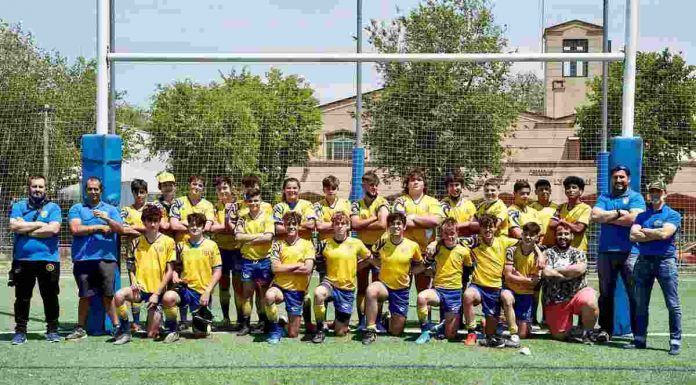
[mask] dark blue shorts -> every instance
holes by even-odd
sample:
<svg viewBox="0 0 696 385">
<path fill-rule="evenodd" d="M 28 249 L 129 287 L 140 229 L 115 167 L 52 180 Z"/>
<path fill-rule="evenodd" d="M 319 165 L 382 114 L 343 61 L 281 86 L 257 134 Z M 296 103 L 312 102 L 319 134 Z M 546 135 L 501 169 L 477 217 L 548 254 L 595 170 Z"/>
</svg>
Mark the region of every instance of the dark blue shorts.
<svg viewBox="0 0 696 385">
<path fill-rule="evenodd" d="M 284 290 L 284 289 L 278 287 L 281 291 L 283 295 L 285 306 L 286 311 L 288 315 L 295 316 L 300 316 L 302 315 L 305 292 L 303 291 Z"/>
<path fill-rule="evenodd" d="M 409 305 L 409 295 L 410 289 L 408 288 L 393 290 L 385 286 L 387 289 L 388 295 L 389 307 L 389 312 L 393 315 L 400 315 L 406 318 L 408 313 Z"/>
<path fill-rule="evenodd" d="M 140 291 L 140 299 L 138 303 L 147 303 L 153 294 L 148 292 Z M 158 299 L 160 300 L 157 302 L 161 304 L 163 296 L 159 296 Z"/>
<path fill-rule="evenodd" d="M 196 311 L 200 306 L 200 299 L 202 295 L 194 290 L 188 287 L 184 287 L 179 290 L 180 302 L 178 306 L 184 308 L 188 306 L 189 310 L 192 312 Z M 213 296 L 210 296 L 210 302 L 208 306 L 209 308 L 211 305 Z"/>
<path fill-rule="evenodd" d="M 514 306 L 515 315 L 518 322 L 524 322 L 531 323 L 533 319 L 533 302 L 534 294 L 518 294 L 513 292 L 515 301 Z"/>
<path fill-rule="evenodd" d="M 472 283 L 468 286 L 477 290 L 481 298 L 481 304 L 484 316 L 491 317 L 499 317 L 500 313 L 500 296 L 501 288 L 495 288 L 483 287 Z"/>
<path fill-rule="evenodd" d="M 355 300 L 355 290 L 345 290 L 336 288 L 329 282 L 326 281 L 321 283 L 329 292 L 329 297 L 333 302 L 336 313 L 343 313 L 349 317 L 352 313 Z"/>
<path fill-rule="evenodd" d="M 271 262 L 270 258 L 266 258 L 256 261 L 254 261 L 241 257 L 241 280 L 244 282 L 249 282 L 253 281 L 263 285 L 265 285 L 271 282 L 273 277 L 271 267 Z"/>
<path fill-rule="evenodd" d="M 447 289 L 435 288 L 437 294 L 440 302 L 440 308 L 442 312 L 447 313 L 459 313 L 462 305 L 462 289 Z"/>
<path fill-rule="evenodd" d="M 231 272 L 236 274 L 241 273 L 241 261 L 239 260 L 241 257 L 241 253 L 239 249 L 227 250 L 229 249 L 220 249 L 222 262 L 222 275 L 229 275 Z"/>
</svg>

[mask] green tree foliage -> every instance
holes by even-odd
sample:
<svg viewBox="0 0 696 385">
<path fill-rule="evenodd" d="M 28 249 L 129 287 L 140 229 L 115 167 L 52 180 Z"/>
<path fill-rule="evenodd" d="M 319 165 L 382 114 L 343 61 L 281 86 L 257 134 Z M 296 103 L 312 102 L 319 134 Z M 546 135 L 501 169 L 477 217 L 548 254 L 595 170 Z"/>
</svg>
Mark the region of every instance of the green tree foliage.
<svg viewBox="0 0 696 385">
<path fill-rule="evenodd" d="M 687 64 L 682 56 L 666 49 L 660 52 L 638 52 L 637 63 L 634 133 L 644 139 L 644 158 L 650 161 L 643 168 L 643 185 L 656 180 L 672 181 L 682 162 L 696 151 L 696 82 L 694 76 L 695 66 Z M 597 77 L 592 81 L 588 104 L 578 109 L 577 115 L 578 135 L 581 140 L 581 158 L 586 159 L 594 159 L 599 147 L 601 131 L 601 107 L 602 89 L 601 78 Z M 623 71 L 623 63 L 611 63 L 609 70 L 608 101 L 608 124 L 610 137 L 620 135 L 622 123 L 621 119 Z"/>
<path fill-rule="evenodd" d="M 384 80 L 384 89 L 366 100 L 366 120 L 371 124 L 365 135 L 366 144 L 370 147 L 372 160 L 379 167 L 386 168 L 390 177 L 402 177 L 412 167 L 418 166 L 426 169 L 430 189 L 442 194 L 444 175 L 459 167 L 465 174 L 470 185 L 483 174 L 500 174 L 503 151 L 501 141 L 506 129 L 517 115 L 520 108 L 508 92 L 507 77 L 510 64 L 501 62 L 475 63 L 431 62 L 427 63 L 379 63 L 378 70 Z M 506 44 L 502 28 L 495 24 L 489 0 L 427 0 L 409 13 L 387 23 L 374 20 L 368 30 L 370 43 L 381 53 L 499 53 Z"/>
<path fill-rule="evenodd" d="M 56 52 L 46 51 L 38 47 L 31 34 L 22 30 L 20 26 L 7 24 L 0 19 L 0 170 L 3 199 L 24 195 L 26 188 L 26 179 L 29 174 L 43 172 L 44 156 L 44 132 L 48 133 L 48 177 L 50 192 L 77 182 L 79 176 L 81 135 L 95 132 L 96 63 L 79 57 L 72 65 Z M 126 141 L 124 152 L 126 158 L 130 153 L 130 142 Z M 127 129 L 118 131 L 126 137 L 132 137 L 132 133 Z"/>
<path fill-rule="evenodd" d="M 544 94 L 545 90 L 543 82 L 534 72 L 525 72 L 523 73 L 518 73 L 508 79 L 508 91 L 513 99 L 517 102 L 519 107 L 526 111 L 538 113 L 543 113 L 544 103 Z"/>
<path fill-rule="evenodd" d="M 264 78 L 245 71 L 223 76 L 221 81 L 205 85 L 183 81 L 160 87 L 154 99 L 151 112 L 151 121 L 148 128 L 150 149 L 153 153 L 166 155 L 172 171 L 179 180 L 186 180 L 190 174 L 201 174 L 209 176 L 228 175 L 238 181 L 245 173 L 255 173 L 260 176 L 265 197 L 270 200 L 274 192 L 279 190 L 289 166 L 303 165 L 317 145 L 318 135 L 321 125 L 321 117 L 313 91 L 300 77 L 293 75 L 284 76 L 279 69 L 271 69 Z"/>
</svg>

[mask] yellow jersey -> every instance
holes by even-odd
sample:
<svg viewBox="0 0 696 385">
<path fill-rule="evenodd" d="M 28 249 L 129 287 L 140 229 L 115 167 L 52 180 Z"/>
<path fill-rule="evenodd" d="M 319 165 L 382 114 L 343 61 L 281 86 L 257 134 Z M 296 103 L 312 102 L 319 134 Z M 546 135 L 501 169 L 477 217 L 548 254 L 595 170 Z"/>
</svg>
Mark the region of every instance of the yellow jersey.
<svg viewBox="0 0 696 385">
<path fill-rule="evenodd" d="M 293 244 L 286 243 L 286 240 L 275 240 L 271 248 L 270 257 L 272 261 L 277 261 L 283 264 L 289 264 L 304 263 L 308 260 L 315 260 L 315 249 L 311 241 L 300 238 Z M 282 289 L 296 291 L 306 291 L 310 280 L 311 274 L 286 273 L 278 273 L 274 274 L 273 283 Z"/>
<path fill-rule="evenodd" d="M 300 199 L 292 207 L 286 202 L 280 202 L 273 207 L 273 221 L 278 224 L 283 224 L 282 218 L 285 213 L 293 211 L 299 213 L 302 217 L 303 221 L 311 220 L 316 218 L 312 203 L 306 200 Z M 300 233 L 302 238 L 307 239 L 311 239 L 311 233 L 301 228 Z"/>
<path fill-rule="evenodd" d="M 473 264 L 469 247 L 459 243 L 457 243 L 454 247 L 450 248 L 441 242 L 437 242 L 433 256 L 430 258 L 435 260 L 435 272 L 433 286 L 442 289 L 463 289 L 462 279 L 464 266 L 472 267 Z"/>
<path fill-rule="evenodd" d="M 243 232 L 247 234 L 264 234 L 268 233 L 273 234 L 275 233 L 275 228 L 273 218 L 261 210 L 256 217 L 252 217 L 250 212 L 238 219 L 237 227 L 243 229 Z M 251 244 L 248 242 L 242 242 L 241 251 L 243 258 L 254 261 L 261 260 L 267 258 L 272 244 L 273 242 L 270 241 L 259 244 Z"/>
<path fill-rule="evenodd" d="M 210 239 L 204 238 L 202 242 L 197 245 L 192 245 L 188 240 L 177 244 L 178 251 L 183 265 L 181 276 L 180 278 L 185 281 L 188 287 L 202 295 L 211 282 L 214 269 L 221 268 L 222 264 L 221 255 L 218 247 L 216 243 Z"/>
<path fill-rule="evenodd" d="M 143 234 L 133 240 L 135 264 L 136 268 L 135 275 L 139 287 L 143 292 L 150 293 L 157 293 L 162 283 L 162 281 L 167 269 L 167 264 L 176 260 L 176 246 L 173 239 L 163 234 L 159 234 L 155 241 L 150 243 Z"/>
<path fill-rule="evenodd" d="M 237 216 L 238 208 L 237 202 L 232 202 L 228 207 L 220 201 L 215 204 L 215 222 L 219 224 L 225 224 L 227 220 L 228 216 Z M 240 248 L 240 244 L 236 240 L 233 234 L 225 233 L 215 233 L 212 239 L 217 243 L 219 248 L 225 250 L 235 250 Z"/>
<path fill-rule="evenodd" d="M 317 255 L 321 256 L 325 259 L 326 267 L 326 273 L 325 280 L 329 282 L 334 287 L 343 290 L 352 290 L 356 287 L 354 283 L 357 273 L 357 268 L 358 260 L 368 258 L 371 254 L 370 250 L 358 238 L 349 237 L 339 244 L 333 237 L 319 242 L 319 249 Z"/>
<path fill-rule="evenodd" d="M 147 203 L 138 209 L 132 206 L 127 206 L 122 208 L 120 213 L 124 226 L 129 227 L 143 227 L 142 216 L 142 212 L 144 208 L 148 203 Z"/>
<path fill-rule="evenodd" d="M 533 249 L 529 255 L 522 255 L 522 247 L 518 246 L 513 246 L 507 249 L 506 254 L 506 265 L 512 265 L 514 270 L 526 278 L 530 278 L 535 275 L 538 275 L 539 271 L 537 267 L 537 258 Z M 513 282 L 506 282 L 505 284 L 507 288 L 518 294 L 534 294 L 534 288 L 530 288 L 525 285 L 517 284 Z"/>
<path fill-rule="evenodd" d="M 215 209 L 212 203 L 203 198 L 194 205 L 187 196 L 182 196 L 175 200 L 171 207 L 170 218 L 175 218 L 182 222 L 187 223 L 187 215 L 194 213 L 200 213 L 205 215 L 207 221 L 215 221 Z M 188 240 L 189 236 L 187 232 L 183 231 L 178 231 L 174 239 L 178 242 L 182 242 Z"/>
<path fill-rule="evenodd" d="M 374 216 L 378 216 L 379 211 L 384 207 L 389 211 L 389 203 L 383 196 L 377 196 L 368 206 L 364 198 L 352 203 L 350 216 L 357 216 L 361 219 L 366 219 Z M 385 230 L 371 230 L 366 229 L 357 231 L 357 237 L 367 245 L 374 245 L 380 238 L 384 234 Z"/>
<path fill-rule="evenodd" d="M 444 219 L 444 213 L 441 205 L 439 201 L 432 197 L 424 194 L 418 202 L 414 201 L 408 194 L 404 194 L 395 200 L 393 207 L 393 212 L 400 212 L 407 216 L 412 214 L 417 215 L 436 215 Z M 435 232 L 435 228 L 426 229 L 422 228 L 414 228 L 412 227 L 405 230 L 404 237 L 417 243 L 422 251 L 425 251 L 426 247 L 434 238 Z"/>
<path fill-rule="evenodd" d="M 470 221 L 473 219 L 476 213 L 476 208 L 472 201 L 463 198 L 455 200 L 448 196 L 441 201 L 441 203 L 445 217 L 455 219 L 457 223 L 462 223 Z"/>
<path fill-rule="evenodd" d="M 544 238 L 542 240 L 542 244 L 548 246 L 554 244 L 555 237 L 551 238 L 552 236 L 548 230 L 548 227 L 551 219 L 555 214 L 559 206 L 559 205 L 551 200 L 547 206 L 542 205 L 537 201 L 530 203 L 529 206 L 537 210 L 541 223 L 540 224 L 542 233 L 544 234 Z"/>
<path fill-rule="evenodd" d="M 502 235 L 507 236 L 509 229 L 509 222 L 508 211 L 507 207 L 502 200 L 499 199 L 491 203 L 482 202 L 477 208 L 476 217 L 480 218 L 483 214 L 489 214 L 501 220 L 503 224 L 496 233 L 496 236 Z"/>
<path fill-rule="evenodd" d="M 348 200 L 341 198 L 336 198 L 336 199 L 333 205 L 329 205 L 325 198 L 313 204 L 314 215 L 318 222 L 326 223 L 330 223 L 334 213 L 339 212 L 344 212 L 349 217 L 351 213 L 351 206 Z M 333 237 L 333 233 L 321 233 L 321 239 L 327 239 Z"/>
<path fill-rule="evenodd" d="M 555 216 L 560 219 L 562 219 L 569 223 L 585 223 L 586 229 L 582 236 L 575 234 L 570 246 L 586 252 L 588 247 L 587 227 L 590 221 L 591 208 L 588 204 L 579 202 L 573 208 L 569 209 L 567 202 L 560 205 Z M 547 235 L 551 245 L 555 245 L 555 232 L 551 231 Z"/>
<path fill-rule="evenodd" d="M 509 228 L 518 227 L 521 229 L 526 223 L 535 222 L 541 226 L 541 220 L 538 211 L 528 205 L 523 208 L 513 203 L 508 209 L 508 214 Z"/>
<path fill-rule="evenodd" d="M 241 201 L 237 203 L 237 217 L 240 217 L 249 213 L 249 209 L 245 201 Z M 260 202 L 260 210 L 268 215 L 273 216 L 273 212 L 274 208 L 270 203 L 266 202 Z"/>
<path fill-rule="evenodd" d="M 373 252 L 378 256 L 381 265 L 380 270 L 380 281 L 384 283 L 386 287 L 392 290 L 398 290 L 410 287 L 410 275 L 412 263 L 423 262 L 420 246 L 415 242 L 409 239 L 405 238 L 397 245 L 391 242 L 391 238 L 387 236 L 380 239 L 378 243 L 373 246 Z"/>
<path fill-rule="evenodd" d="M 504 236 L 495 236 L 490 246 L 486 244 L 480 237 L 476 237 L 471 252 L 474 262 L 474 270 L 472 279 L 472 283 L 480 286 L 492 288 L 502 288 L 502 279 L 506 258 L 506 254 L 507 248 L 517 244 L 518 240 Z"/>
</svg>

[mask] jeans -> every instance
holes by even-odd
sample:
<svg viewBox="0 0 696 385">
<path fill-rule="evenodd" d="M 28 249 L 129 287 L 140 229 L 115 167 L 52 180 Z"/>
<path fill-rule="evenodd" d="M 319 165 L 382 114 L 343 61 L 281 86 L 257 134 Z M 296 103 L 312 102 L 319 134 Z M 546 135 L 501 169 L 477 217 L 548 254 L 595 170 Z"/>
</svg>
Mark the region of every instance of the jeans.
<svg viewBox="0 0 696 385">
<path fill-rule="evenodd" d="M 629 253 L 606 252 L 598 254 L 597 265 L 600 294 L 598 303 L 600 312 L 599 317 L 599 326 L 613 336 L 614 316 L 614 298 L 617 282 L 618 274 L 621 274 L 627 292 L 632 330 L 635 330 L 635 311 L 636 305 L 633 287 L 633 270 L 637 255 L 633 255 Z"/>
<path fill-rule="evenodd" d="M 649 318 L 649 305 L 651 297 L 651 291 L 656 278 L 662 290 L 669 315 L 670 345 L 681 345 L 681 319 L 682 315 L 678 290 L 678 281 L 677 262 L 674 257 L 652 256 L 645 256 L 641 255 L 636 262 L 634 272 L 636 304 L 636 327 L 633 334 L 636 342 L 645 343 Z"/>
</svg>

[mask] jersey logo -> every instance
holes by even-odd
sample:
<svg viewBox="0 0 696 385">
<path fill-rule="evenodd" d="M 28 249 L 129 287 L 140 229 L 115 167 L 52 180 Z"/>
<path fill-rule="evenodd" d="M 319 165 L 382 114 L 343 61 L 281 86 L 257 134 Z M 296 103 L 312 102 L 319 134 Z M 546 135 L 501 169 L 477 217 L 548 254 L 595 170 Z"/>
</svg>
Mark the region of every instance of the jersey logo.
<svg viewBox="0 0 696 385">
<path fill-rule="evenodd" d="M 46 218 L 48 216 L 48 212 L 46 210 L 42 210 L 40 214 L 41 218 Z"/>
<path fill-rule="evenodd" d="M 46 265 L 46 271 L 51 272 L 55 270 L 55 265 L 51 263 L 47 264 Z"/>
<path fill-rule="evenodd" d="M 663 227 L 663 221 L 658 219 L 658 220 L 655 221 L 653 225 L 654 225 L 654 228 L 659 228 Z"/>
<path fill-rule="evenodd" d="M 628 197 L 624 197 L 622 201 L 624 203 L 622 204 L 627 204 L 629 203 L 629 199 Z"/>
</svg>

